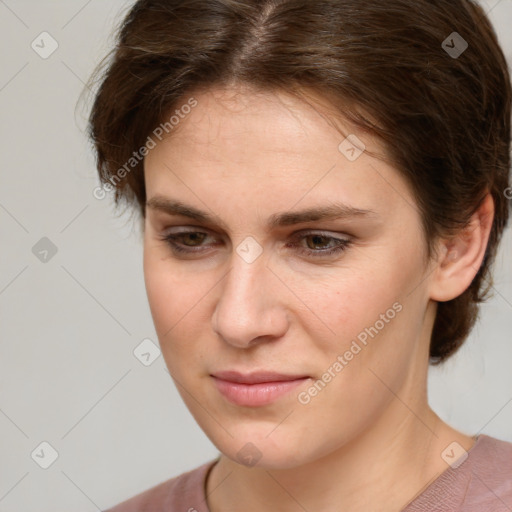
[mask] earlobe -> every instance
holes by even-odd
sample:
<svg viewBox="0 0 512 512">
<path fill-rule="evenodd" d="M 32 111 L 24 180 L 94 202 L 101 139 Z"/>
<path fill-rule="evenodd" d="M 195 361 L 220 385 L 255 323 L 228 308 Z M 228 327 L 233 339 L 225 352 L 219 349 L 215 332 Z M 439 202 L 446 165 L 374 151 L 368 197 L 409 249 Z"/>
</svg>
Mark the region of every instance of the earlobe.
<svg viewBox="0 0 512 512">
<path fill-rule="evenodd" d="M 494 216 L 494 201 L 488 192 L 479 208 L 472 216 L 468 225 L 455 236 L 448 239 L 440 240 L 439 255 L 431 282 L 430 297 L 434 300 L 442 302 L 451 300 L 462 294 L 470 285 L 482 264 L 485 254 Z"/>
</svg>

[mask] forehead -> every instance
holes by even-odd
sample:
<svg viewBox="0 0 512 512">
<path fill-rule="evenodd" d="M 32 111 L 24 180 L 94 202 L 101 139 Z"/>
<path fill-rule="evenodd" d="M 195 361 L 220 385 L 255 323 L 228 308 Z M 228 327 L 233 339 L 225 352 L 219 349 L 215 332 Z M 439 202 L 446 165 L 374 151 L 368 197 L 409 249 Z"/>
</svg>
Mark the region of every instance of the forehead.
<svg viewBox="0 0 512 512">
<path fill-rule="evenodd" d="M 149 198 L 154 193 L 184 194 L 199 207 L 198 198 L 222 208 L 227 198 L 234 204 L 230 191 L 236 190 L 238 195 L 243 195 L 246 208 L 252 204 L 259 208 L 276 206 L 289 207 L 300 201 L 303 208 L 335 197 L 336 201 L 372 210 L 389 210 L 392 203 L 405 200 L 412 202 L 408 188 L 397 171 L 383 161 L 368 155 L 368 151 L 382 155 L 383 150 L 378 140 L 366 134 L 362 134 L 335 115 L 334 107 L 321 97 L 308 94 L 307 101 L 285 92 L 263 92 L 245 88 L 218 88 L 191 95 L 198 102 L 186 115 L 182 115 L 176 130 L 170 132 L 146 157 L 145 170 Z M 354 134 L 364 143 L 366 149 L 357 159 L 349 159 L 342 149 L 345 137 Z M 184 97 L 184 105 L 190 97 Z"/>
<path fill-rule="evenodd" d="M 204 146 L 203 150 L 211 150 L 212 156 L 217 148 L 221 148 L 224 153 L 228 152 L 239 155 L 255 149 L 259 152 L 266 152 L 304 155 L 314 150 L 321 139 L 323 146 L 336 149 L 340 142 L 346 135 L 355 131 L 355 127 L 349 127 L 346 120 L 341 121 L 341 113 L 323 97 L 312 91 L 304 89 L 299 96 L 287 91 L 261 91 L 245 85 L 229 87 L 216 87 L 194 94 L 197 105 L 179 121 L 177 128 L 170 133 L 167 138 L 174 139 L 176 147 L 184 143 Z M 365 136 L 368 149 L 375 151 L 383 151 L 376 139 Z M 240 138 L 244 140 L 244 145 L 229 144 L 231 140 L 239 142 Z M 185 104 L 188 100 L 185 96 L 180 103 Z"/>
</svg>

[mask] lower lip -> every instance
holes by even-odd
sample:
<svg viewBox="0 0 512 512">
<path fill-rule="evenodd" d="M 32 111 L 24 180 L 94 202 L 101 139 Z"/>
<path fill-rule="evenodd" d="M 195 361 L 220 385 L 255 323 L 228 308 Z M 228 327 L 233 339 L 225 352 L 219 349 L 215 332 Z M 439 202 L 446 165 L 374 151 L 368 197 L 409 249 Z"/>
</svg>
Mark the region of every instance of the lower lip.
<svg viewBox="0 0 512 512">
<path fill-rule="evenodd" d="M 281 397 L 289 393 L 309 378 L 307 377 L 289 381 L 267 382 L 255 384 L 245 384 L 228 381 L 213 377 L 218 390 L 229 401 L 234 404 L 241 406 L 254 407 L 266 405 L 272 403 Z"/>
</svg>

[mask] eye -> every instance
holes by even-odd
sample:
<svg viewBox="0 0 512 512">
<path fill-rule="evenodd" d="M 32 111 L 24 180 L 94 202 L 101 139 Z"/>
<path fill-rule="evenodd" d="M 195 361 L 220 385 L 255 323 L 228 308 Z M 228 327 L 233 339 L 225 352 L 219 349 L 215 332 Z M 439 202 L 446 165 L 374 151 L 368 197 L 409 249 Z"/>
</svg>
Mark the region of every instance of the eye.
<svg viewBox="0 0 512 512">
<path fill-rule="evenodd" d="M 287 244 L 286 247 L 291 247 L 301 254 L 310 257 L 326 257 L 341 253 L 347 249 L 352 243 L 351 239 L 334 237 L 321 232 L 311 232 L 307 233 L 299 233 L 293 238 L 293 242 Z M 172 251 L 176 253 L 189 254 L 204 252 L 206 244 L 202 244 L 209 238 L 216 239 L 208 233 L 201 231 L 183 231 L 165 234 L 159 237 L 171 247 Z"/>
<path fill-rule="evenodd" d="M 340 253 L 346 250 L 350 246 L 352 242 L 350 239 L 334 237 L 320 232 L 314 232 L 312 233 L 307 233 L 300 236 L 296 237 L 295 242 L 291 247 L 296 247 L 301 254 L 314 257 L 324 257 Z M 297 244 L 297 240 L 300 242 L 306 241 L 306 248 L 302 243 Z M 318 250 L 313 247 L 315 247 L 321 246 Z"/>
<path fill-rule="evenodd" d="M 201 244 L 209 235 L 209 233 L 197 231 L 185 231 L 181 232 L 167 234 L 159 237 L 169 245 L 174 252 L 179 253 L 192 253 L 201 251 Z"/>
</svg>

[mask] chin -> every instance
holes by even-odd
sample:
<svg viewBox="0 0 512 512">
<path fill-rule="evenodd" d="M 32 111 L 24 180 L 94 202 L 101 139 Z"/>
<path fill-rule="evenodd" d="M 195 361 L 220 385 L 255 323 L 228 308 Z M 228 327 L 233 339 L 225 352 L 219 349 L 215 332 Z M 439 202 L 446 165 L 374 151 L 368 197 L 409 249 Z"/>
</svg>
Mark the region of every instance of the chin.
<svg viewBox="0 0 512 512">
<path fill-rule="evenodd" d="M 270 429 L 266 423 L 258 428 L 254 425 L 238 429 L 230 427 L 229 432 L 234 436 L 231 437 L 223 431 L 222 433 L 217 431 L 211 435 L 205 430 L 209 438 L 222 454 L 238 464 L 248 467 L 256 467 L 269 470 L 290 469 L 305 464 L 314 460 L 319 457 L 309 442 L 310 451 L 305 451 L 303 441 L 294 438 L 292 433 L 283 428 L 280 433 L 276 431 L 269 434 L 275 426 Z M 283 427 L 279 425 L 278 430 Z"/>
</svg>

